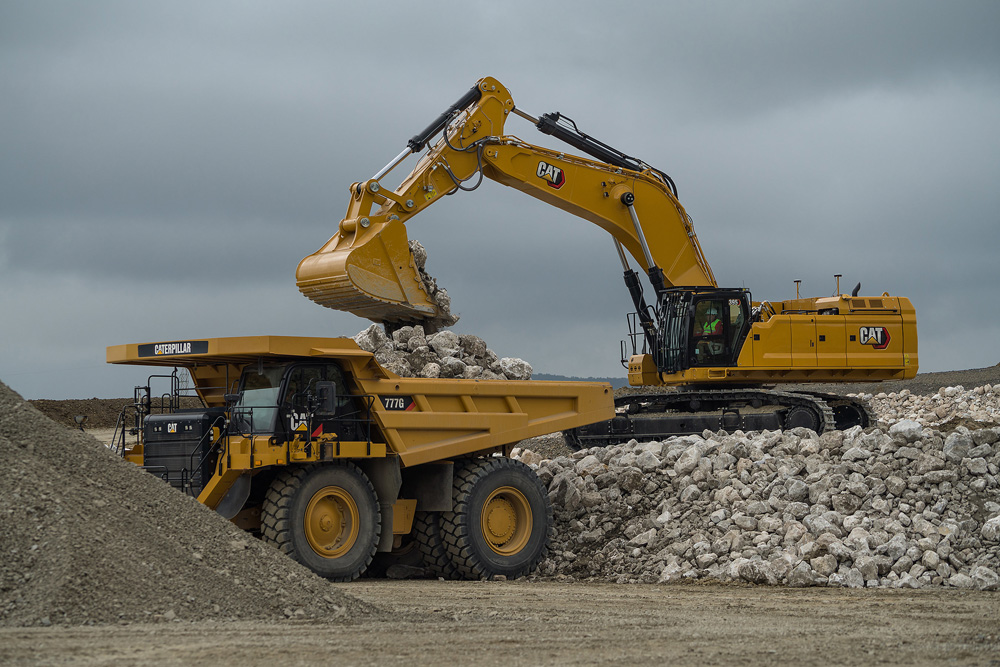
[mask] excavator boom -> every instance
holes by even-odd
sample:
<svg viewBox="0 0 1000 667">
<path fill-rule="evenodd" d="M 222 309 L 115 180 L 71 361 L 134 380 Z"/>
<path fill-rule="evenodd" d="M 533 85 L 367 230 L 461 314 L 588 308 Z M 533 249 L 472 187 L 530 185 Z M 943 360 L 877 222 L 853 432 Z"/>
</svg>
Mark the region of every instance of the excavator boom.
<svg viewBox="0 0 1000 667">
<path fill-rule="evenodd" d="M 658 289 L 673 286 L 716 286 L 714 276 L 702 253 L 690 219 L 674 194 L 672 181 L 665 174 L 586 135 L 562 121 L 560 114 L 547 114 L 537 120 L 516 109 L 508 90 L 493 78 L 485 78 L 407 144 L 407 148 L 371 180 L 351 185 L 351 204 L 335 235 L 319 250 L 301 261 L 296 274 L 300 292 L 320 305 L 350 312 L 377 322 L 404 324 L 433 320 L 439 313 L 410 251 L 404 223 L 446 194 L 475 188 L 483 177 L 505 184 L 602 227 L 649 273 Z M 541 130 L 599 158 L 589 159 L 538 147 L 503 133 L 505 122 L 512 112 L 529 119 Z M 420 151 L 438 131 L 443 134 L 394 192 L 384 189 L 379 180 L 408 155 Z"/>
</svg>

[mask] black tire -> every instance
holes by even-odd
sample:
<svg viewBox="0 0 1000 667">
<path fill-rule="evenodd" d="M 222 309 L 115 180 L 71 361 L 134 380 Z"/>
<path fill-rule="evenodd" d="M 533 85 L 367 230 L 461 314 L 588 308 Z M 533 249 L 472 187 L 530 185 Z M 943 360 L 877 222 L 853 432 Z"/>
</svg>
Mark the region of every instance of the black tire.
<svg viewBox="0 0 1000 667">
<path fill-rule="evenodd" d="M 361 575 L 372 561 L 380 538 L 381 518 L 374 488 L 363 472 L 351 462 L 332 465 L 295 467 L 282 470 L 272 482 L 262 507 L 262 537 L 280 550 L 323 577 L 336 581 L 350 581 Z"/>
<path fill-rule="evenodd" d="M 500 574 L 512 579 L 530 573 L 547 554 L 552 527 L 552 510 L 546 489 L 531 468 L 521 462 L 501 457 L 470 460 L 461 467 L 456 464 L 454 484 L 453 511 L 441 513 L 441 526 L 451 561 L 463 577 L 475 579 L 488 578 Z"/>
<path fill-rule="evenodd" d="M 427 512 L 417 511 L 414 516 L 413 533 L 414 539 L 423 558 L 423 565 L 431 576 L 452 580 L 461 578 L 457 568 L 452 562 L 441 529 L 440 512 L 431 511 Z"/>
</svg>

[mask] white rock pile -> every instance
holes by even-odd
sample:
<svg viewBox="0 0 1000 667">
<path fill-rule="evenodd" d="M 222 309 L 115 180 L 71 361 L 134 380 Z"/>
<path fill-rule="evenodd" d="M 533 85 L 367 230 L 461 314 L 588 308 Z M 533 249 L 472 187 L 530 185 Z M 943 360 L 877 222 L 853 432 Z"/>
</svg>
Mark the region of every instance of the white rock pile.
<svg viewBox="0 0 1000 667">
<path fill-rule="evenodd" d="M 491 379 L 498 380 L 527 380 L 531 378 L 532 366 L 522 359 L 509 357 L 501 358 L 489 348 L 484 340 L 474 335 L 459 334 L 446 330 L 427 335 L 421 325 L 400 327 L 389 336 L 380 325 L 373 325 L 353 337 L 362 349 L 374 353 L 376 359 L 384 368 L 402 377 Z"/>
<path fill-rule="evenodd" d="M 794 586 L 903 587 L 945 586 L 986 590 L 1000 590 L 1000 429 L 958 427 L 948 434 L 927 425 L 927 405 L 955 405 L 955 413 L 981 405 L 984 412 L 997 411 L 1000 394 L 996 386 L 967 391 L 950 387 L 934 397 L 889 396 L 875 401 L 876 411 L 892 405 L 894 425 L 817 434 L 807 429 L 754 433 L 712 433 L 586 450 L 548 460 L 526 450 L 519 457 L 533 466 L 548 488 L 555 512 L 555 533 L 548 558 L 539 566 L 539 576 L 623 582 L 667 582 L 703 579 Z"/>
<path fill-rule="evenodd" d="M 943 387 L 936 393 L 930 396 L 912 394 L 908 389 L 897 393 L 861 394 L 857 396 L 868 402 L 879 417 L 889 423 L 905 419 L 914 420 L 921 424 L 930 426 L 946 424 L 957 418 L 966 418 L 974 421 L 1000 423 L 1000 385 L 985 385 L 966 391 L 963 386 Z"/>
</svg>

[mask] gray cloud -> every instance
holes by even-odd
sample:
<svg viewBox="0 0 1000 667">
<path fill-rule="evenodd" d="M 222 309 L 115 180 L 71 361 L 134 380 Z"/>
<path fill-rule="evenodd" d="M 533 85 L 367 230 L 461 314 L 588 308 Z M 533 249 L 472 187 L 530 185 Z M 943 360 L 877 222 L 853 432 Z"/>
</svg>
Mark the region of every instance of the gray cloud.
<svg viewBox="0 0 1000 667">
<path fill-rule="evenodd" d="M 366 324 L 359 319 L 312 305 L 294 289 L 294 266 L 331 236 L 346 207 L 349 183 L 371 177 L 409 138 L 483 75 L 494 75 L 510 87 L 519 106 L 534 114 L 560 109 L 577 120 L 582 129 L 671 173 L 720 282 L 750 288 L 761 298 L 787 298 L 799 277 L 805 294 L 831 294 L 835 272 L 869 292 L 908 295 L 918 307 L 923 370 L 996 364 L 996 347 L 967 344 L 954 327 L 973 313 L 977 331 L 998 333 L 1000 317 L 992 311 L 1000 197 L 1000 137 L 993 126 L 1000 115 L 1000 7 L 993 2 L 689 3 L 390 3 L 373 9 L 316 2 L 248 5 L 240 2 L 151 4 L 97 1 L 0 4 L 0 287 L 0 378 L 31 398 L 127 394 L 132 376 L 103 364 L 105 345 L 178 337 L 261 334 L 352 335 Z M 617 355 L 629 302 L 610 240 L 599 228 L 489 182 L 478 191 L 448 198 L 410 223 L 409 234 L 431 250 L 429 269 L 449 289 L 462 318 L 458 330 L 483 335 L 501 354 L 525 357 L 540 371 L 584 375 L 622 374 Z M 541 145 L 557 145 L 518 119 L 506 130 Z M 385 180 L 397 183 L 412 161 Z"/>
</svg>

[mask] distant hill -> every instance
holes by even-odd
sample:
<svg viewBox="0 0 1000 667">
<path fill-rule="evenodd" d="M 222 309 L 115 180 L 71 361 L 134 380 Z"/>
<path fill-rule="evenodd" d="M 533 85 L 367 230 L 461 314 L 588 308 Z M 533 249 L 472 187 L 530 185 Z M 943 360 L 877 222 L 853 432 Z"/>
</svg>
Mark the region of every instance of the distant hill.
<svg viewBox="0 0 1000 667">
<path fill-rule="evenodd" d="M 575 381 L 598 382 L 609 382 L 614 390 L 622 387 L 628 386 L 628 380 L 624 377 L 572 377 L 552 374 L 540 373 L 532 373 L 532 380 L 555 381 Z"/>
</svg>

